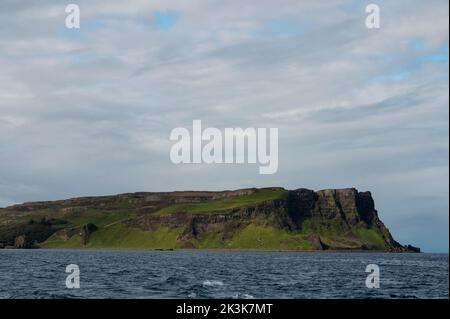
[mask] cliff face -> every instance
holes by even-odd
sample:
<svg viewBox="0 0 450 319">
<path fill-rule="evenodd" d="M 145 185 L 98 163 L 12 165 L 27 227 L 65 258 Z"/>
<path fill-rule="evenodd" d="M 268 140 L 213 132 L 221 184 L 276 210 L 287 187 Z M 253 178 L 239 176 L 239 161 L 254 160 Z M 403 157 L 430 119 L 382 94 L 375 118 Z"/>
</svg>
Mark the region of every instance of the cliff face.
<svg viewBox="0 0 450 319">
<path fill-rule="evenodd" d="M 378 217 L 374 202 L 370 192 L 359 192 L 355 188 L 343 189 L 324 190 L 316 192 L 306 189 L 300 189 L 288 192 L 287 201 L 288 211 L 297 226 L 301 229 L 303 223 L 308 223 L 308 221 L 316 221 L 318 225 L 313 229 L 320 234 L 320 226 L 331 228 L 336 228 L 341 234 L 345 235 L 351 240 L 355 239 L 355 244 L 359 243 L 363 236 L 358 236 L 361 232 L 370 231 L 378 236 L 383 244 L 387 250 L 405 250 L 405 248 L 395 241 L 390 233 Z M 361 249 L 365 249 L 369 248 L 366 243 L 361 243 Z"/>
<path fill-rule="evenodd" d="M 415 251 L 413 246 L 403 246 L 396 242 L 379 218 L 370 192 L 359 192 L 353 188 L 316 191 L 305 189 L 287 191 L 281 188 L 247 189 L 235 191 L 213 192 L 136 193 L 113 196 L 82 198 L 51 202 L 26 203 L 0 210 L 0 242 L 5 246 L 15 243 L 20 235 L 49 247 L 79 247 L 204 248 L 231 248 L 313 250 L 358 250 Z M 47 230 L 44 235 L 33 232 L 37 227 Z M 42 221 L 36 224 L 34 218 Z M 87 236 L 86 228 L 96 231 L 89 231 Z"/>
<path fill-rule="evenodd" d="M 409 250 L 395 241 L 388 230 L 378 217 L 370 192 L 359 192 L 355 189 L 324 190 L 316 192 L 306 189 L 300 189 L 288 192 L 280 198 L 262 202 L 252 205 L 210 214 L 191 214 L 184 212 L 176 212 L 162 216 L 154 215 L 144 215 L 128 222 L 131 227 L 138 227 L 144 230 L 150 230 L 160 227 L 180 227 L 182 231 L 176 240 L 187 247 L 195 246 L 194 242 L 201 242 L 205 237 L 217 236 L 219 240 L 225 242 L 233 238 L 236 233 L 250 226 L 269 227 L 280 229 L 293 234 L 304 234 L 305 241 L 309 243 L 312 249 L 360 249 L 365 250 L 372 249 L 394 251 L 404 251 Z"/>
</svg>

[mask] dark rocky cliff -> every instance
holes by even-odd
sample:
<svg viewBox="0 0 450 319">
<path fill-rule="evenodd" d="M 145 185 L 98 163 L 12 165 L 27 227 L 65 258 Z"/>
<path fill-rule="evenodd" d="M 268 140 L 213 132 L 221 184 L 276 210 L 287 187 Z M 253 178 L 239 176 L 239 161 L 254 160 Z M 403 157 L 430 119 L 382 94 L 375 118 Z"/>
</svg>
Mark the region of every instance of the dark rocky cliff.
<svg viewBox="0 0 450 319">
<path fill-rule="evenodd" d="M 254 205 L 208 214 L 191 214 L 181 211 L 162 216 L 144 215 L 129 221 L 130 226 L 139 227 L 147 231 L 162 226 L 173 227 L 182 227 L 183 231 L 177 239 L 181 242 L 189 242 L 193 239 L 201 240 L 203 236 L 218 235 L 224 241 L 233 237 L 236 231 L 251 225 L 271 226 L 291 232 L 302 232 L 310 235 L 305 237 L 311 244 L 314 249 L 358 249 L 365 250 L 374 249 L 392 251 L 415 251 L 412 246 L 403 246 L 394 240 L 389 231 L 379 218 L 370 192 L 359 192 L 353 188 L 316 191 L 305 189 L 299 189 L 287 192 L 283 198 L 260 202 Z M 370 231 L 373 237 L 378 237 L 378 242 L 374 244 L 357 235 L 366 231 Z M 185 246 L 193 246 L 189 244 Z"/>
<path fill-rule="evenodd" d="M 354 227 L 358 227 L 361 229 L 369 229 L 374 231 L 380 235 L 388 250 L 402 251 L 408 249 L 395 241 L 388 230 L 378 217 L 374 202 L 370 192 L 359 192 L 353 188 L 343 189 L 323 190 L 316 192 L 306 189 L 300 189 L 288 192 L 287 201 L 288 212 L 297 227 L 302 229 L 302 223 L 308 220 L 317 220 L 319 225 L 332 228 L 337 226 L 341 233 L 349 235 Z M 363 249 L 367 248 L 362 243 L 361 248 Z M 319 232 L 320 228 L 315 228 Z"/>
</svg>

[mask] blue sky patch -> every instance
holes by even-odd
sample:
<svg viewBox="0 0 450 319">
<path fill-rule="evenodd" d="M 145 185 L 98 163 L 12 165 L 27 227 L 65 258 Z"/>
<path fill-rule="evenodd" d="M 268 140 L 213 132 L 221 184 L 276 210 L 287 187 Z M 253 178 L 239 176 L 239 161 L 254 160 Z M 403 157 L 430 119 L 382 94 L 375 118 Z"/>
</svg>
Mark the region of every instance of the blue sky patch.
<svg viewBox="0 0 450 319">
<path fill-rule="evenodd" d="M 158 28 L 164 30 L 168 30 L 172 28 L 176 25 L 179 16 L 178 12 L 171 10 L 167 10 L 165 11 L 157 11 L 153 14 L 155 21 L 156 24 Z"/>
<path fill-rule="evenodd" d="M 408 47 L 413 50 L 416 51 L 417 51 L 421 50 L 425 48 L 425 45 L 423 41 L 419 39 L 411 39 L 408 43 Z"/>
<path fill-rule="evenodd" d="M 90 64 L 95 62 L 98 61 L 98 57 L 95 53 L 91 52 L 79 52 L 77 53 L 72 54 L 68 57 L 70 57 L 71 64 L 72 63 L 76 65 L 81 65 Z"/>
<path fill-rule="evenodd" d="M 438 50 L 435 53 L 424 56 L 422 59 L 425 62 L 433 62 L 448 63 L 449 61 L 449 47 L 448 42 L 447 44 L 443 46 Z"/>
<path fill-rule="evenodd" d="M 299 21 L 287 18 L 288 19 L 279 18 L 281 19 L 272 19 L 265 21 L 264 25 L 264 29 L 273 34 L 280 35 L 292 36 L 296 36 L 304 34 L 306 28 Z"/>
</svg>

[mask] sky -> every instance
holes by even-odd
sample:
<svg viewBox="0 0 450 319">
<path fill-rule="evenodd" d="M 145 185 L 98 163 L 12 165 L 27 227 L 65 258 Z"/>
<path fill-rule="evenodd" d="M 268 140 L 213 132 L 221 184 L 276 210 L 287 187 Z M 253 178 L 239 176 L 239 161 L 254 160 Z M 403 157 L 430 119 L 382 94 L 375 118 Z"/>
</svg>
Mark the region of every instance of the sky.
<svg viewBox="0 0 450 319">
<path fill-rule="evenodd" d="M 70 1 L 79 5 L 81 12 L 81 29 L 66 29 L 65 1 L 0 0 L 0 207 L 27 201 L 48 200 L 139 191 L 217 190 L 272 186 L 318 189 L 354 187 L 361 191 L 371 190 L 380 217 L 400 243 L 418 246 L 428 252 L 448 252 L 449 220 L 449 58 L 448 0 L 371 1 L 380 7 L 380 29 L 368 29 L 365 24 L 367 1 L 342 1 L 196 0 Z M 279 128 L 279 167 L 276 174 L 260 175 L 256 164 L 222 165 L 195 164 L 175 165 L 170 160 L 170 132 L 177 127 L 191 128 L 194 119 L 200 119 L 205 127 Z"/>
</svg>

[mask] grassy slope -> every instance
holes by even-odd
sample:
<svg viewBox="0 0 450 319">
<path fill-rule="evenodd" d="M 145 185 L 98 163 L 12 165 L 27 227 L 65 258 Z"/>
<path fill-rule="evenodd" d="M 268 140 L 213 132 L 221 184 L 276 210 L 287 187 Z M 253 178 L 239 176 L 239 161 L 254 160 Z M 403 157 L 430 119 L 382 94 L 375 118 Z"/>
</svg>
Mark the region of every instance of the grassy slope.
<svg viewBox="0 0 450 319">
<path fill-rule="evenodd" d="M 260 189 L 250 195 L 225 198 L 202 203 L 184 204 L 175 204 L 160 210 L 155 214 L 163 215 L 181 211 L 191 213 L 207 213 L 217 211 L 221 211 L 252 205 L 263 201 L 281 198 L 286 192 L 284 189 Z"/>
<path fill-rule="evenodd" d="M 172 229 L 160 227 L 152 231 L 144 231 L 140 229 L 128 227 L 122 221 L 131 218 L 135 215 L 124 207 L 121 207 L 117 210 L 110 209 L 106 212 L 98 208 L 88 210 L 81 215 L 70 220 L 70 226 L 80 226 L 87 223 L 94 223 L 100 228 L 90 236 L 89 242 L 85 247 L 81 243 L 80 236 L 76 235 L 65 241 L 55 235 L 40 245 L 45 248 L 159 248 L 165 249 L 172 248 L 181 248 L 181 243 L 175 239 L 183 232 L 183 228 Z M 199 240 L 190 241 L 198 248 L 225 249 L 270 249 L 303 250 L 311 249 L 311 245 L 304 237 L 310 234 L 320 234 L 325 243 L 331 245 L 338 244 L 343 248 L 352 248 L 353 243 L 344 235 L 338 225 L 324 225 L 319 221 L 312 219 L 303 222 L 301 232 L 290 232 L 272 227 L 252 224 L 243 229 L 236 231 L 230 239 L 223 241 L 220 235 L 212 233 Z M 175 204 L 160 210 L 154 214 L 163 215 L 181 211 L 193 214 L 201 214 L 232 209 L 255 204 L 267 200 L 281 198 L 287 191 L 280 189 L 259 189 L 253 195 L 225 198 L 203 203 L 185 204 Z M 384 249 L 384 242 L 379 234 L 373 230 L 358 227 L 353 230 L 353 236 L 369 243 L 371 248 Z"/>
<path fill-rule="evenodd" d="M 176 239 L 181 230 L 177 229 L 160 228 L 155 231 L 144 231 L 137 229 L 127 227 L 123 224 L 119 223 L 108 227 L 101 228 L 92 234 L 86 247 L 81 244 L 80 237 L 76 235 L 66 241 L 50 238 L 40 246 L 44 248 L 106 248 L 176 248 L 177 244 Z"/>
<path fill-rule="evenodd" d="M 175 239 L 182 233 L 183 228 L 174 229 L 164 228 L 159 228 L 153 231 L 145 231 L 135 228 L 127 227 L 122 221 L 134 216 L 125 210 L 106 212 L 96 209 L 90 210 L 71 220 L 71 225 L 78 226 L 88 223 L 94 223 L 100 229 L 92 234 L 87 245 L 83 247 L 79 236 L 76 235 L 65 241 L 54 235 L 40 245 L 44 248 L 80 248 L 84 247 L 91 248 L 180 248 L 181 243 Z M 195 240 L 194 244 L 199 248 L 236 248 L 295 249 L 300 247 L 307 247 L 307 242 L 299 243 L 300 239 L 292 240 L 287 232 L 272 228 L 250 226 L 238 233 L 230 242 L 225 243 L 218 238 L 213 236 L 205 238 L 200 242 Z M 162 209 L 154 214 L 163 215 L 181 211 L 194 214 L 200 214 L 227 210 L 255 204 L 264 201 L 280 198 L 287 192 L 282 189 L 259 189 L 252 195 L 224 198 L 203 203 L 183 204 L 176 204 Z"/>
</svg>

